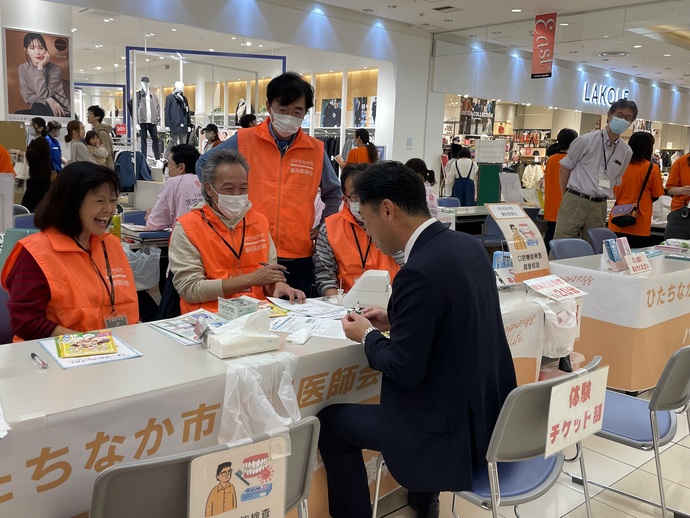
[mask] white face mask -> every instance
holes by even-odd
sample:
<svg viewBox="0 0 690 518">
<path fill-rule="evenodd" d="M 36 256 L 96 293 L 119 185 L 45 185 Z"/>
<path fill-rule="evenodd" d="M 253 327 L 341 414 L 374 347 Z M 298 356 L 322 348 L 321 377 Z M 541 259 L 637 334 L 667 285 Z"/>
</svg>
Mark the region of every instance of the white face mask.
<svg viewBox="0 0 690 518">
<path fill-rule="evenodd" d="M 290 136 L 297 132 L 303 122 L 303 118 L 295 117 L 290 115 L 278 114 L 271 112 L 271 122 L 274 128 L 274 130 L 282 136 Z"/>
<path fill-rule="evenodd" d="M 36 136 L 37 134 L 35 127 L 31 126 L 26 126 L 27 131 L 30 136 Z"/>
<path fill-rule="evenodd" d="M 230 195 L 220 194 L 209 184 L 211 188 L 218 198 L 217 205 L 220 212 L 228 219 L 236 219 L 242 212 L 248 204 L 248 194 L 236 195 Z"/>
<path fill-rule="evenodd" d="M 360 203 L 358 202 L 354 202 L 350 201 L 349 204 L 350 211 L 358 222 L 363 223 L 363 220 L 361 215 L 359 211 Z"/>
</svg>

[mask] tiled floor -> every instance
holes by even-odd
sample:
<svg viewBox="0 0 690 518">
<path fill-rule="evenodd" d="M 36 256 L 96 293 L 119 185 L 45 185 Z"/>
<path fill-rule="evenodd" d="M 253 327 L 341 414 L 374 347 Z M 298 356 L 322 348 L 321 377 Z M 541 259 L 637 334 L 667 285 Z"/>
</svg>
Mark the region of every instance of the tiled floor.
<svg viewBox="0 0 690 518">
<path fill-rule="evenodd" d="M 596 437 L 591 437 L 584 442 L 584 455 L 588 478 L 654 501 L 660 502 L 653 453 L 638 450 Z M 685 413 L 678 416 L 678 428 L 672 443 L 663 448 L 661 455 L 667 505 L 690 516 L 690 439 Z M 582 487 L 575 484 L 563 473 L 558 482 L 547 494 L 532 502 L 518 506 L 521 518 L 582 518 L 587 517 Z M 650 517 L 662 517 L 661 510 L 624 496 L 590 486 L 593 515 L 599 518 Z M 460 500 L 456 510 L 461 518 L 491 518 L 491 513 Z M 451 518 L 451 494 L 443 493 L 441 497 L 441 518 Z M 406 506 L 382 516 L 389 518 L 415 518 L 415 513 Z M 511 507 L 499 507 L 499 515 L 505 518 L 515 518 Z M 578 463 L 565 463 L 566 470 L 576 474 L 580 472 Z M 389 504 L 388 509 L 397 507 Z M 400 496 L 397 501 L 404 500 Z"/>
</svg>

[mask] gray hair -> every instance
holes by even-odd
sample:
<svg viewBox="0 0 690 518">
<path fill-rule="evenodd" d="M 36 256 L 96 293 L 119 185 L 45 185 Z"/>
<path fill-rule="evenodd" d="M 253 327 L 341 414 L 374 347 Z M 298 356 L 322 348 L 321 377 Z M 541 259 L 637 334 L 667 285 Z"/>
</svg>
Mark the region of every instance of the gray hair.
<svg viewBox="0 0 690 518">
<path fill-rule="evenodd" d="M 250 168 L 248 163 L 244 156 L 237 150 L 220 149 L 211 153 L 202 170 L 202 194 L 206 202 L 211 205 L 212 200 L 203 186 L 207 183 L 213 186 L 217 176 L 216 172 L 219 165 L 224 164 L 238 164 L 242 166 L 248 174 Z"/>
</svg>

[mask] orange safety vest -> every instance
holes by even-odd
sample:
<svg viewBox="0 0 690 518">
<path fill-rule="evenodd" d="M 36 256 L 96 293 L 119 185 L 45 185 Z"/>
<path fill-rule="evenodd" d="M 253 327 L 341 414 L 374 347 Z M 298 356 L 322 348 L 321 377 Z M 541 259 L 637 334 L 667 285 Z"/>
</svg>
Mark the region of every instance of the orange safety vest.
<svg viewBox="0 0 690 518">
<path fill-rule="evenodd" d="M 91 255 L 79 247 L 74 240 L 52 228 L 21 239 L 9 255 L 2 271 L 2 283 L 6 290 L 6 280 L 23 247 L 33 256 L 45 275 L 51 291 L 51 297 L 45 317 L 61 326 L 83 332 L 105 328 L 105 319 L 112 315 L 109 291 L 110 285 L 102 242 L 106 249 L 115 291 L 115 311 L 118 316 L 126 315 L 129 325 L 139 322 L 138 302 L 134 277 L 126 255 L 119 240 L 110 234 L 91 235 Z"/>
<path fill-rule="evenodd" d="M 328 240 L 334 252 L 338 268 L 337 279 L 341 281 L 344 291 L 350 291 L 354 285 L 355 279 L 360 277 L 365 270 L 385 270 L 389 272 L 392 281 L 400 268 L 393 258 L 382 253 L 370 239 L 365 230 L 357 223 L 348 206 L 344 206 L 341 212 L 331 215 L 325 219 L 326 229 Z"/>
<path fill-rule="evenodd" d="M 315 208 L 314 203 L 321 181 L 324 156 L 324 143 L 303 133 L 301 129 L 296 133 L 294 140 L 282 157 L 273 137 L 269 131 L 268 120 L 253 128 L 242 129 L 238 130 L 238 149 L 248 161 L 250 168 L 248 178 L 249 198 L 253 205 L 253 209 L 267 217 L 279 258 L 302 258 L 311 256 L 313 243 L 309 233 L 314 225 Z"/>
<path fill-rule="evenodd" d="M 229 229 L 209 206 L 205 205 L 200 209 L 193 210 L 177 219 L 190 241 L 199 251 L 207 279 L 223 279 L 253 272 L 260 267 L 260 262 L 268 262 L 269 244 L 269 227 L 266 218 L 251 208 L 245 215 L 243 222 L 238 223 L 234 230 Z M 202 303 L 192 303 L 181 298 L 180 306 L 182 314 L 201 308 L 214 312 L 218 310 L 218 299 Z M 230 298 L 246 295 L 265 300 L 264 286 L 254 286 L 250 289 L 229 295 Z M 225 242 L 240 255 L 239 261 Z M 203 218 L 202 214 L 206 216 L 207 221 Z"/>
<path fill-rule="evenodd" d="M 551 222 L 556 222 L 562 198 L 560 187 L 560 161 L 566 156 L 566 152 L 562 151 L 551 156 L 546 163 L 544 185 L 544 220 Z"/>
</svg>

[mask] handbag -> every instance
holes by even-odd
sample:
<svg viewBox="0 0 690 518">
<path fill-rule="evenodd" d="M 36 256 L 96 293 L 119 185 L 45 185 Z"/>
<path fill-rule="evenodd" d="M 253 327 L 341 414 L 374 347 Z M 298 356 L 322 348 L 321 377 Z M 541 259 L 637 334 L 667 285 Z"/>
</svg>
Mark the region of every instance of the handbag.
<svg viewBox="0 0 690 518">
<path fill-rule="evenodd" d="M 650 160 L 650 165 L 647 172 L 636 203 L 616 205 L 612 208 L 611 215 L 611 223 L 619 227 L 626 227 L 634 225 L 637 221 L 638 207 L 653 167 L 653 164 Z"/>
</svg>

